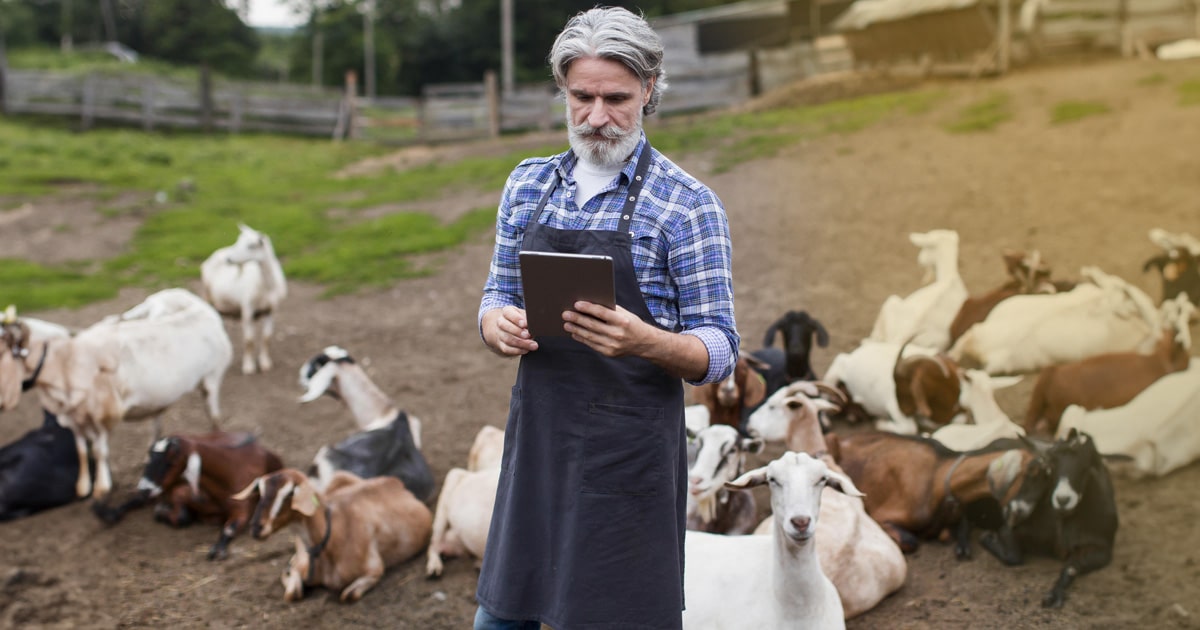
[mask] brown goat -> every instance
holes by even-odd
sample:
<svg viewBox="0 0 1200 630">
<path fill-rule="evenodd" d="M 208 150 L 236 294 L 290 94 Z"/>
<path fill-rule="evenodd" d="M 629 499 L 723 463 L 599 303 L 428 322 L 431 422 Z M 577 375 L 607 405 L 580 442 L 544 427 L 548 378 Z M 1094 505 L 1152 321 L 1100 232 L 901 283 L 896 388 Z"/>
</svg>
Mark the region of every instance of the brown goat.
<svg viewBox="0 0 1200 630">
<path fill-rule="evenodd" d="M 377 583 L 387 568 L 417 555 L 429 544 L 433 518 L 430 510 L 407 489 L 402 481 L 394 477 L 378 477 L 365 480 L 344 471 L 335 472 L 322 492 L 318 491 L 303 472 L 293 469 L 284 469 L 255 480 L 235 497 L 246 499 L 257 496 L 258 504 L 251 519 L 251 533 L 257 539 L 264 539 L 295 521 L 302 525 L 302 535 L 295 538 L 296 550 L 282 576 L 285 601 L 296 601 L 304 595 L 304 586 L 321 586 L 340 591 L 341 602 L 355 602 Z"/>
<path fill-rule="evenodd" d="M 1019 477 L 1034 454 L 1015 446 L 1011 440 L 1003 444 L 965 453 L 953 451 L 930 439 L 883 432 L 863 432 L 847 435 L 827 434 L 826 448 L 850 478 L 866 495 L 864 502 L 866 511 L 907 554 L 919 546 L 919 539 L 940 537 L 947 528 L 957 527 L 956 555 L 961 558 L 970 557 L 970 527 L 979 520 L 980 506 L 991 506 L 996 515 L 985 527 L 999 527 L 997 497 L 993 495 L 992 487 L 998 488 L 1003 498 L 999 504 L 1006 504 L 1019 489 Z"/>
<path fill-rule="evenodd" d="M 1160 378 L 1168 374 L 1186 370 L 1190 360 L 1190 337 L 1187 321 L 1194 310 L 1185 293 L 1163 304 L 1163 330 L 1153 352 L 1145 355 L 1134 351 L 1098 355 L 1075 362 L 1043 368 L 1031 396 L 1023 426 L 1028 434 L 1054 437 L 1063 413 L 1068 406 L 1074 404 L 1089 410 L 1108 409 L 1124 405 Z"/>
<path fill-rule="evenodd" d="M 745 409 L 753 409 L 762 403 L 768 394 L 766 380 L 760 374 L 759 370 L 765 371 L 771 367 L 764 362 L 746 353 L 741 353 L 729 376 L 719 382 L 704 384 L 693 389 L 693 401 L 704 406 L 709 410 L 709 424 L 724 424 L 740 430 Z"/>
<path fill-rule="evenodd" d="M 958 365 L 954 360 L 943 354 L 933 355 L 915 355 L 904 357 L 904 347 L 902 346 L 893 370 L 896 398 L 900 410 L 904 415 L 914 418 L 922 430 L 931 431 L 950 423 L 953 418 L 964 411 L 960 404 L 961 382 Z"/>
<path fill-rule="evenodd" d="M 157 441 L 151 447 L 148 460 L 134 496 L 116 508 L 94 502 L 92 511 L 107 524 L 114 524 L 128 512 L 156 498 L 160 499 L 155 509 L 155 519 L 178 528 L 196 521 L 223 523 L 220 537 L 207 554 L 210 560 L 226 558 L 228 543 L 245 528 L 254 509 L 252 502 L 234 497 L 235 493 L 261 476 L 282 469 L 282 463 L 279 457 L 259 444 L 251 433 L 212 432 L 207 434 L 170 436 Z"/>
<path fill-rule="evenodd" d="M 1070 290 L 1075 284 L 1071 282 L 1050 280 L 1051 269 L 1042 262 L 1039 251 L 1034 251 L 1027 254 L 1021 251 L 1005 250 L 1002 255 L 1006 270 L 1012 279 L 999 287 L 981 295 L 969 296 L 963 303 L 958 313 L 950 325 L 950 345 L 953 346 L 954 342 L 973 325 L 983 321 L 995 306 L 1003 300 L 1015 295 L 1039 293 L 1053 293 Z"/>
</svg>

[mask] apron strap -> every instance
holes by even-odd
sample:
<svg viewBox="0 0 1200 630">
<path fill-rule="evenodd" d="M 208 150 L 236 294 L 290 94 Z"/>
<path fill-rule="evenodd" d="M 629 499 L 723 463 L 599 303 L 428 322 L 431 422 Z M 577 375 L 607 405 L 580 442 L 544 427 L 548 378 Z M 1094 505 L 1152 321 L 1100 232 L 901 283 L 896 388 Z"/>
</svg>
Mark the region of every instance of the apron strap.
<svg viewBox="0 0 1200 630">
<path fill-rule="evenodd" d="M 635 211 L 637 201 L 644 184 L 649 167 L 650 157 L 652 148 L 647 138 L 635 169 L 633 180 L 629 183 L 627 196 L 623 206 L 617 232 L 633 235 L 629 228 Z M 537 224 L 541 214 L 549 199 L 561 180 L 561 177 L 556 167 L 553 181 L 541 198 L 530 220 L 530 224 Z"/>
</svg>

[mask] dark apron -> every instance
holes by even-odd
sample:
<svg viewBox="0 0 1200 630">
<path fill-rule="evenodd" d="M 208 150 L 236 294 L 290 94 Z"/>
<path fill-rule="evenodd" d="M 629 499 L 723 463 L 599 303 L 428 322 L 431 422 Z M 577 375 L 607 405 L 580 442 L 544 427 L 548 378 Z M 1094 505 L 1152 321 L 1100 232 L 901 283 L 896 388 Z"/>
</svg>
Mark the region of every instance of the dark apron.
<svg viewBox="0 0 1200 630">
<path fill-rule="evenodd" d="M 482 607 L 500 618 L 538 620 L 559 630 L 579 628 L 680 628 L 683 603 L 683 553 L 686 501 L 686 466 L 682 381 L 646 360 L 632 357 L 610 359 L 567 337 L 539 337 L 539 349 L 522 356 L 511 397 L 500 479 L 477 594 Z M 617 231 L 565 230 L 542 226 L 537 220 L 559 181 L 558 174 L 525 228 L 522 249 L 608 255 L 614 259 L 616 302 L 646 322 L 656 325 L 642 296 L 632 262 L 630 224 L 650 159 L 651 147 L 647 141 L 642 151 Z"/>
</svg>

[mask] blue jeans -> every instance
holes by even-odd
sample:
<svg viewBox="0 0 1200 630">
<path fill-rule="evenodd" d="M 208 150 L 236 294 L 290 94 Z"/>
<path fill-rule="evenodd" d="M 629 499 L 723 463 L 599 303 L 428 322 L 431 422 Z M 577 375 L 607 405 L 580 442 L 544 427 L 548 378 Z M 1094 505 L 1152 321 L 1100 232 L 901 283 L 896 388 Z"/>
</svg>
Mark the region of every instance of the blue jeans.
<svg viewBox="0 0 1200 630">
<path fill-rule="evenodd" d="M 520 621 L 503 619 L 493 615 L 480 606 L 477 610 L 474 622 L 474 630 L 540 630 L 541 625 L 538 621 L 522 620 Z"/>
</svg>

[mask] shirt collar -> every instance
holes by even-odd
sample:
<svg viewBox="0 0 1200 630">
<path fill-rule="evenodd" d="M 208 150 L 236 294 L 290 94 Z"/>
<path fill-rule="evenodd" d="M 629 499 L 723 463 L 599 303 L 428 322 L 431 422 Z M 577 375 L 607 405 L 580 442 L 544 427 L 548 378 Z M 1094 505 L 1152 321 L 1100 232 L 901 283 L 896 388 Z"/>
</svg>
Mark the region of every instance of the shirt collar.
<svg viewBox="0 0 1200 630">
<path fill-rule="evenodd" d="M 640 134 L 639 142 L 630 157 L 625 163 L 619 175 L 623 184 L 628 184 L 633 178 L 641 153 L 648 145 L 644 130 Z M 560 178 L 564 181 L 568 181 L 579 159 L 573 151 L 569 149 L 563 156 L 557 169 Z"/>
</svg>

